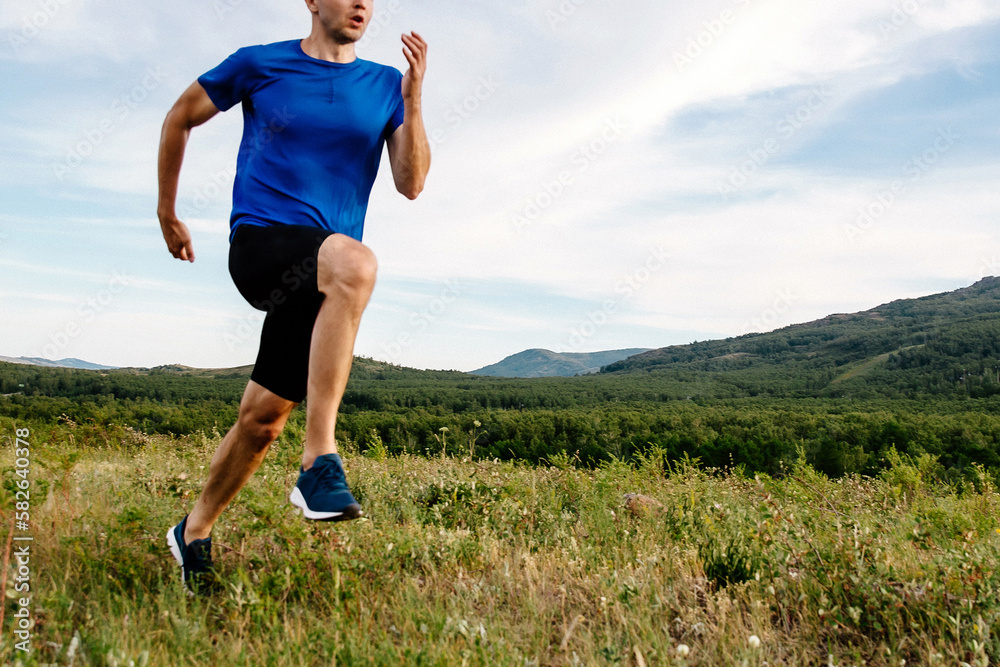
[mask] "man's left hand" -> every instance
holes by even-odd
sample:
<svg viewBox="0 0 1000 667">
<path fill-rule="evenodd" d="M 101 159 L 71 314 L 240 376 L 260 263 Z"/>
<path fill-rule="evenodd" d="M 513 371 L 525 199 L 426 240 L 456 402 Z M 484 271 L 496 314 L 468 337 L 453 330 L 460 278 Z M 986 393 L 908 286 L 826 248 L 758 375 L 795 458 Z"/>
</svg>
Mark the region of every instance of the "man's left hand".
<svg viewBox="0 0 1000 667">
<path fill-rule="evenodd" d="M 408 35 L 404 33 L 401 38 L 405 46 L 403 53 L 410 66 L 402 80 L 402 95 L 406 103 L 420 102 L 422 83 L 426 67 L 426 61 L 427 45 L 423 38 L 416 32 L 412 32 Z"/>
</svg>

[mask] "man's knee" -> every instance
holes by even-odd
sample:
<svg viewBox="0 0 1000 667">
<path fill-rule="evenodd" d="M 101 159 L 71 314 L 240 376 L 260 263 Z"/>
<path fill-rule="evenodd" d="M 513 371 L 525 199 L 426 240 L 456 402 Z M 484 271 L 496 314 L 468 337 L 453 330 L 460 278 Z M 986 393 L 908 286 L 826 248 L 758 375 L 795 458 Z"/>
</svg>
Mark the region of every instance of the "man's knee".
<svg viewBox="0 0 1000 667">
<path fill-rule="evenodd" d="M 321 292 L 326 293 L 335 289 L 369 294 L 374 286 L 377 270 L 377 261 L 373 252 L 366 245 L 342 234 L 335 234 L 328 237 L 320 248 L 318 262 L 318 285 Z"/>
<path fill-rule="evenodd" d="M 247 410 L 241 412 L 239 419 L 241 428 L 248 440 L 259 450 L 265 450 L 281 434 L 288 414 L 269 411 Z"/>
</svg>

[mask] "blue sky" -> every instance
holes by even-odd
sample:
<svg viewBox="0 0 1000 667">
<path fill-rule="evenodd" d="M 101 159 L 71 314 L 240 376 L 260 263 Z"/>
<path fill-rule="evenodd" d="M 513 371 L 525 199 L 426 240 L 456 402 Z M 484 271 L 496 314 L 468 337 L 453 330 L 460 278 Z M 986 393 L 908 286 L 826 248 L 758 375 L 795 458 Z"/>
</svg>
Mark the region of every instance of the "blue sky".
<svg viewBox="0 0 1000 667">
<path fill-rule="evenodd" d="M 988 0 L 834 0 L 820 5 L 789 0 L 638 1 L 613 8 L 593 0 L 515 0 L 508 3 L 375 0 L 376 17 L 358 55 L 406 70 L 398 34 L 415 28 L 430 44 L 423 113 L 434 144 L 433 167 L 424 193 L 413 203 L 394 192 L 385 167 L 371 197 L 364 239 L 380 258 L 380 278 L 359 334 L 356 353 L 413 367 L 470 370 L 530 347 L 577 351 L 665 345 L 738 335 L 963 286 L 1000 271 L 1000 166 L 1000 6 Z M 178 0 L 172 3 L 86 3 L 79 0 L 9 0 L 0 7 L 0 67 L 7 92 L 0 100 L 0 304 L 0 356 L 77 357 L 108 365 L 229 367 L 253 362 L 261 318 L 238 294 L 227 273 L 227 235 L 233 164 L 242 128 L 238 110 L 220 115 L 191 134 L 177 205 L 193 231 L 197 262 L 181 263 L 167 254 L 156 220 L 156 149 L 163 116 L 186 85 L 241 46 L 304 37 L 310 16 L 299 0 Z"/>
</svg>

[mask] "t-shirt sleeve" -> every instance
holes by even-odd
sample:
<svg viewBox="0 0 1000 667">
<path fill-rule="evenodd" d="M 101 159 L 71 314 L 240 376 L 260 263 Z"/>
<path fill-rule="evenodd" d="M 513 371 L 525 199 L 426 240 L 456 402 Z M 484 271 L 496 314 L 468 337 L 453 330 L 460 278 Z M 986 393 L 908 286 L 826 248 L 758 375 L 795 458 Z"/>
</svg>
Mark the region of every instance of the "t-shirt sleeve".
<svg viewBox="0 0 1000 667">
<path fill-rule="evenodd" d="M 401 88 L 402 76 L 397 70 L 394 70 L 395 76 L 393 77 L 392 96 L 393 112 L 383 132 L 384 138 L 388 139 L 403 122 L 405 109 Z"/>
<path fill-rule="evenodd" d="M 249 95 L 256 77 L 256 69 L 250 50 L 246 48 L 241 48 L 216 67 L 199 77 L 198 81 L 206 91 L 209 97 L 219 110 L 226 111 Z"/>
</svg>

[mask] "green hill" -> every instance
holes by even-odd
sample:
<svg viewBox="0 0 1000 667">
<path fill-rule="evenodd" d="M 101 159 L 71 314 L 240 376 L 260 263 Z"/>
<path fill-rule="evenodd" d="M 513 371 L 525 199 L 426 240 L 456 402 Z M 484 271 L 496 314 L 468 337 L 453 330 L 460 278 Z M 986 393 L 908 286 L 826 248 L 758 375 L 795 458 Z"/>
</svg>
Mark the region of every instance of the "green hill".
<svg viewBox="0 0 1000 667">
<path fill-rule="evenodd" d="M 718 394 L 790 396 L 885 396 L 951 395 L 990 396 L 1000 392 L 1000 278 L 988 277 L 967 288 L 920 298 L 894 301 L 856 314 L 838 314 L 766 333 L 657 349 L 603 367 L 602 374 L 650 374 L 686 380 L 697 374 L 712 376 Z"/>
<path fill-rule="evenodd" d="M 562 456 L 590 465 L 609 460 L 638 461 L 658 450 L 671 462 L 694 456 L 704 465 L 778 474 L 803 452 L 808 462 L 829 475 L 879 472 L 893 448 L 916 457 L 927 455 L 940 462 L 951 479 L 974 478 L 973 464 L 986 466 L 1000 485 L 1000 280 L 992 277 L 955 292 L 889 303 L 861 313 L 833 316 L 767 333 L 658 349 L 608 365 L 601 373 L 576 377 L 508 378 L 478 376 L 454 371 L 420 371 L 366 359 L 356 359 L 338 418 L 337 435 L 348 448 L 387 447 L 391 453 L 461 453 L 465 456 L 541 462 Z M 223 432 L 234 423 L 250 368 L 196 369 L 180 366 L 94 371 L 0 363 L 0 415 L 37 424 L 72 423 L 86 426 L 79 439 L 101 445 L 134 438 L 125 428 L 169 435 Z M 287 437 L 294 438 L 305 418 L 301 408 L 293 412 Z"/>
<path fill-rule="evenodd" d="M 623 402 L 660 402 L 674 400 L 723 400 L 759 397 L 782 398 L 948 399 L 990 397 L 1000 393 L 1000 278 L 986 278 L 967 288 L 915 299 L 899 300 L 856 314 L 839 314 L 765 333 L 663 348 L 638 354 L 605 366 L 598 376 L 532 378 L 489 377 L 452 371 L 421 371 L 363 358 L 356 358 L 344 402 L 344 411 L 402 409 L 424 407 L 459 413 L 474 409 L 569 408 Z M 184 402 L 214 400 L 230 403 L 238 401 L 252 368 L 198 369 L 176 365 L 96 371 L 0 363 L 0 393 L 80 399 Z"/>
</svg>

